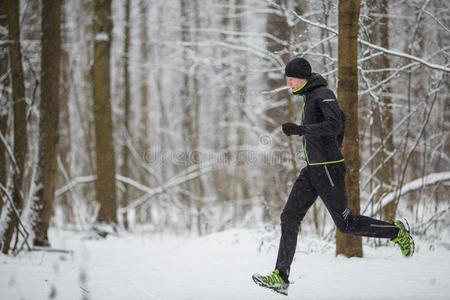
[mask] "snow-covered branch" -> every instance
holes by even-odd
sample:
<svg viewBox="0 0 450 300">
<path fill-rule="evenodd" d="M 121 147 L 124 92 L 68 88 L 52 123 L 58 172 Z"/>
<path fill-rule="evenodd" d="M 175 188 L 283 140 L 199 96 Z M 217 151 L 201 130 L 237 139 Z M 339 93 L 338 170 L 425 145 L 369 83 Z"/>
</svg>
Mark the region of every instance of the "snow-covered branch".
<svg viewBox="0 0 450 300">
<path fill-rule="evenodd" d="M 438 173 L 432 173 L 420 178 L 411 181 L 403 185 L 403 186 L 399 192 L 394 191 L 388 194 L 380 200 L 379 204 L 375 205 L 378 207 L 384 207 L 396 199 L 396 196 L 400 197 L 406 194 L 417 190 L 425 186 L 428 186 L 436 184 L 440 182 L 450 181 L 450 172 L 440 172 Z M 378 209 L 373 215 L 375 215 L 380 210 Z"/>
<path fill-rule="evenodd" d="M 408 59 L 415 61 L 432 69 L 433 69 L 445 72 L 450 72 L 450 67 L 432 63 L 427 61 L 424 59 L 396 50 L 388 49 L 374 44 L 360 38 L 358 38 L 358 42 L 368 47 L 382 52 L 386 54 Z M 312 21 L 300 15 L 292 9 L 288 9 L 288 11 L 305 23 L 318 28 L 331 32 L 337 36 L 339 31 L 333 28 L 317 22 Z"/>
</svg>

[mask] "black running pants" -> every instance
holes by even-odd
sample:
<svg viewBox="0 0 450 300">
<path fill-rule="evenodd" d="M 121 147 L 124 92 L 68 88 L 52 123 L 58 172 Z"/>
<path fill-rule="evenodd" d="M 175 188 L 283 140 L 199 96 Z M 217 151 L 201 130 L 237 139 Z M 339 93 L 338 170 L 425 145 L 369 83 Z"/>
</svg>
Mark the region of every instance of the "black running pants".
<svg viewBox="0 0 450 300">
<path fill-rule="evenodd" d="M 361 236 L 384 238 L 392 238 L 397 235 L 398 229 L 394 224 L 361 215 L 352 214 L 351 210 L 347 206 L 347 199 L 345 187 L 345 173 L 346 171 L 345 162 L 332 164 L 312 166 L 307 166 L 301 170 L 300 174 L 294 184 L 280 217 L 281 221 L 281 235 L 276 265 L 276 268 L 280 270 L 283 277 L 287 280 L 290 268 L 294 255 L 296 249 L 299 226 L 309 208 L 314 203 L 318 196 L 322 199 L 334 222 L 341 232 Z"/>
</svg>

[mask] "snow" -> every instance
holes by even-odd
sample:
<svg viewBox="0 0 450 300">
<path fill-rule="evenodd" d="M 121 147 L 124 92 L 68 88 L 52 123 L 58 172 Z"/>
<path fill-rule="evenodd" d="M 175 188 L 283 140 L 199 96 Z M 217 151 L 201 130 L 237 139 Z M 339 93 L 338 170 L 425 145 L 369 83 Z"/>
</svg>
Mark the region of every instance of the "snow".
<svg viewBox="0 0 450 300">
<path fill-rule="evenodd" d="M 74 250 L 73 254 L 49 253 L 44 252 L 22 253 L 17 257 L 0 256 L 1 271 L 0 282 L 0 299 L 187 299 L 425 299 L 447 299 L 450 292 L 450 244 L 417 240 L 416 255 L 411 258 L 401 257 L 399 249 L 392 246 L 374 248 L 364 245 L 364 258 L 334 257 L 334 243 L 325 241 L 313 235 L 300 234 L 298 248 L 291 272 L 291 280 L 295 282 L 289 287 L 289 296 L 285 297 L 260 287 L 252 282 L 251 276 L 253 272 L 269 273 L 275 263 L 279 232 L 270 233 L 255 229 L 233 229 L 202 237 L 182 237 L 148 234 L 123 234 L 119 237 L 111 236 L 104 240 L 82 240 L 80 234 L 66 231 L 51 231 L 51 239 L 55 247 Z"/>
<path fill-rule="evenodd" d="M 109 37 L 107 33 L 105 32 L 100 32 L 96 34 L 95 39 L 96 42 L 107 42 L 109 39 Z"/>
</svg>

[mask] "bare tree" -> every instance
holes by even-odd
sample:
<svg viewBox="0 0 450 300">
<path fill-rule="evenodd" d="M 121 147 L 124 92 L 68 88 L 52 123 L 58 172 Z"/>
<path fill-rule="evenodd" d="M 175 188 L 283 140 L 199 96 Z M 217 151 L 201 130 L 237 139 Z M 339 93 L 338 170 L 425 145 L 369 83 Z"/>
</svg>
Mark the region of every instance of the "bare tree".
<svg viewBox="0 0 450 300">
<path fill-rule="evenodd" d="M 1 42 L 0 47 L 0 133 L 3 137 L 7 137 L 7 128 L 9 95 L 9 86 L 10 84 L 9 80 L 8 51 L 8 45 L 5 41 L 9 39 L 6 33 L 5 34 L 1 34 L 0 39 Z M 6 146 L 3 141 L 0 140 L 0 184 L 6 187 L 7 177 L 7 163 L 6 156 L 7 150 Z M 6 8 L 4 2 L 0 6 L 0 27 L 7 29 L 7 21 Z M 4 199 L 0 199 L 0 216 L 2 211 Z"/>
<path fill-rule="evenodd" d="M 44 0 L 42 10 L 42 48 L 41 71 L 41 99 L 39 109 L 40 114 L 39 127 L 39 140 L 38 159 L 36 169 L 34 199 L 33 207 L 34 215 L 33 229 L 35 235 L 33 244 L 39 246 L 50 246 L 47 233 L 53 209 L 54 195 L 56 182 L 57 149 L 58 139 L 60 71 L 61 39 L 60 27 L 61 9 L 61 1 Z M 55 66 L 54 60 L 57 62 Z"/>
<path fill-rule="evenodd" d="M 191 137 L 191 144 L 190 148 L 192 156 L 192 165 L 198 165 L 201 163 L 199 150 L 200 142 L 200 113 L 201 101 L 200 84 L 199 80 L 200 76 L 199 71 L 199 66 L 193 68 L 193 74 L 191 74 L 192 86 L 192 92 L 193 102 L 190 108 L 191 110 L 190 115 L 192 119 L 189 123 L 191 124 L 189 137 Z M 200 236 L 204 231 L 203 224 L 205 221 L 203 218 L 203 202 L 204 188 L 202 178 L 200 177 L 193 180 L 191 189 L 195 198 L 197 219 L 197 230 Z M 201 29 L 199 0 L 193 0 L 194 28 Z M 191 33 L 193 42 L 199 42 L 199 33 Z M 200 52 L 198 48 L 195 48 L 196 52 Z"/>
<path fill-rule="evenodd" d="M 187 166 L 191 165 L 199 165 L 200 159 L 198 150 L 200 134 L 199 121 L 200 116 L 199 113 L 201 98 L 199 88 L 198 74 L 199 66 L 195 63 L 193 65 L 189 63 L 190 57 L 186 54 L 190 51 L 199 51 L 195 45 L 198 37 L 198 33 L 193 31 L 192 28 L 198 29 L 200 25 L 199 18 L 200 11 L 198 5 L 198 0 L 187 3 L 180 1 L 181 11 L 182 42 L 194 45 L 192 46 L 186 46 L 182 54 L 184 65 L 181 98 L 183 109 L 183 118 L 182 125 L 184 141 L 184 146 L 187 153 Z M 196 223 L 196 228 L 199 234 L 202 234 L 202 208 L 203 184 L 200 178 L 196 178 L 187 184 L 189 192 L 184 192 L 184 197 L 188 197 L 184 201 L 188 203 L 189 211 L 191 212 L 192 201 L 195 205 Z M 188 219 L 188 227 L 192 221 Z"/>
<path fill-rule="evenodd" d="M 139 3 L 139 24 L 140 32 L 139 30 L 140 41 L 139 39 L 140 47 L 139 46 L 140 54 L 140 73 L 139 71 L 140 81 L 139 85 L 140 89 L 140 110 L 139 141 L 138 140 L 139 146 L 143 153 L 150 153 L 149 133 L 150 125 L 150 100 L 151 102 L 149 83 L 149 67 L 148 67 L 150 55 L 150 49 L 151 49 L 149 40 L 148 27 L 149 20 L 148 18 L 149 2 L 145 0 L 141 0 Z M 141 222 L 150 222 L 149 218 L 151 215 L 147 213 L 150 210 L 144 210 L 142 207 L 139 214 Z M 139 174 L 140 182 L 146 184 L 150 185 L 150 181 L 147 172 L 141 171 Z"/>
<path fill-rule="evenodd" d="M 266 39 L 266 50 L 275 57 L 271 62 L 269 71 L 265 75 L 266 84 L 269 90 L 275 90 L 285 85 L 283 73 L 283 67 L 289 60 L 291 55 L 289 51 L 289 43 L 291 36 L 291 29 L 288 23 L 286 12 L 287 0 L 277 0 L 272 2 L 267 6 L 274 11 L 267 15 L 266 26 L 266 31 L 270 33 L 270 38 Z M 288 145 L 292 159 L 293 172 L 279 165 L 269 166 L 265 166 L 270 169 L 265 173 L 264 181 L 272 184 L 264 184 L 263 191 L 264 199 L 269 207 L 264 212 L 264 219 L 269 220 L 268 210 L 281 211 L 285 201 L 285 191 L 288 187 L 285 182 L 289 181 L 289 176 L 298 176 L 298 168 L 295 159 L 295 153 L 294 149 L 293 138 L 288 138 Z M 271 93 L 268 100 L 269 104 L 269 108 L 265 111 L 265 128 L 268 132 L 272 132 L 278 128 L 284 123 L 295 117 L 292 113 L 292 104 L 290 95 L 285 91 L 275 93 Z M 276 180 L 281 177 L 280 183 Z M 287 101 L 288 106 L 282 102 Z"/>
<path fill-rule="evenodd" d="M 60 78 L 60 101 L 59 124 L 58 128 L 59 132 L 58 145 L 58 163 L 57 161 L 58 170 L 64 175 L 59 177 L 61 180 L 56 182 L 59 186 L 65 183 L 70 179 L 72 170 L 71 169 L 70 161 L 71 145 L 71 128 L 70 99 L 71 72 L 70 68 L 69 47 L 70 43 L 68 38 L 70 33 L 69 29 L 68 14 L 65 7 L 68 1 L 63 1 L 61 9 L 61 45 L 60 68 L 61 75 Z M 65 193 L 62 197 L 61 204 L 63 208 L 65 221 L 72 225 L 75 221 L 74 213 L 73 196 L 71 193 Z"/>
<path fill-rule="evenodd" d="M 124 129 L 123 127 L 124 141 L 129 137 L 130 129 L 130 104 L 131 100 L 130 89 L 129 58 L 130 54 L 130 0 L 125 0 L 125 33 L 123 60 L 123 78 L 124 90 L 123 113 L 123 117 Z M 129 177 L 130 173 L 129 164 L 129 151 L 125 142 L 124 144 L 122 154 L 122 159 L 121 174 L 125 176 Z M 124 207 L 128 204 L 128 200 L 130 193 L 129 186 L 125 185 L 121 194 L 121 203 Z M 125 229 L 128 229 L 128 219 L 127 214 L 125 211 L 122 216 L 123 220 L 123 225 Z"/>
<path fill-rule="evenodd" d="M 250 209 L 251 205 L 245 200 L 248 204 L 244 205 L 239 205 L 239 199 L 249 199 L 251 195 L 248 174 L 247 170 L 248 166 L 245 159 L 237 159 L 235 179 L 237 184 L 240 188 L 238 189 L 234 187 L 233 201 L 234 205 L 234 220 L 237 222 L 244 217 L 246 211 Z M 236 73 L 237 99 L 238 103 L 237 107 L 238 111 L 237 115 L 238 117 L 238 122 L 245 122 L 245 111 L 247 103 L 247 84 L 248 60 L 245 51 L 238 59 L 237 67 L 235 71 Z M 246 22 L 244 12 L 242 7 L 245 5 L 245 1 L 241 0 L 236 1 L 235 11 L 236 17 L 234 26 L 236 32 L 241 32 L 245 31 Z M 242 147 L 246 142 L 246 130 L 242 127 L 237 127 L 237 145 Z"/>
<path fill-rule="evenodd" d="M 214 190 L 219 200 L 226 202 L 231 200 L 234 198 L 231 194 L 233 191 L 232 187 L 234 184 L 235 177 L 231 170 L 231 168 L 227 163 L 224 168 L 213 172 L 213 180 Z M 228 100 L 231 94 L 229 86 L 226 85 L 221 88 L 221 97 L 222 101 L 219 101 L 219 105 L 217 105 L 215 114 L 219 124 L 230 124 L 230 102 Z M 231 153 L 227 149 L 229 149 L 230 143 L 230 133 L 229 126 L 222 126 L 218 125 L 218 134 L 215 135 L 214 148 L 219 150 L 226 149 L 223 153 L 226 161 L 230 161 Z M 219 25 L 223 31 L 229 31 L 232 25 L 230 22 L 230 16 L 233 12 L 230 6 L 230 0 L 225 0 L 221 2 L 224 4 L 221 10 L 221 17 Z M 215 56 L 221 57 L 223 61 L 221 65 L 223 71 L 228 70 L 225 60 L 229 57 L 230 53 L 220 48 L 214 50 L 216 52 Z M 225 33 L 219 34 L 219 40 L 225 43 L 229 37 Z"/>
<path fill-rule="evenodd" d="M 391 90 L 389 83 L 385 83 L 381 88 L 379 93 L 370 93 L 370 104 L 369 108 L 371 112 L 373 120 L 373 126 L 371 126 L 371 131 L 374 137 L 370 136 L 371 142 L 375 149 L 379 149 L 371 163 L 371 169 L 374 174 L 374 179 L 375 187 L 377 191 L 374 200 L 378 200 L 386 194 L 392 191 L 392 183 L 394 180 L 394 161 L 391 155 L 395 149 L 394 140 L 394 135 L 387 135 L 393 130 L 393 120 Z M 389 37 L 389 3 L 385 0 L 372 0 L 367 3 L 369 9 L 368 26 L 367 30 L 371 42 L 376 43 L 385 48 L 390 48 Z M 384 55 L 375 58 L 368 63 L 369 68 L 382 71 L 367 74 L 374 82 L 382 82 L 388 79 L 390 66 L 390 56 Z M 391 222 L 395 217 L 395 208 L 393 202 L 383 209 L 383 218 Z"/>
<path fill-rule="evenodd" d="M 286 14 L 281 8 L 286 8 L 286 0 L 277 0 L 273 2 L 275 6 L 268 6 L 274 10 L 274 11 L 268 15 L 266 29 L 271 35 L 275 36 L 279 40 L 271 39 L 273 38 L 267 39 L 267 50 L 275 55 L 280 57 L 280 61 L 285 64 L 290 60 L 290 55 L 288 46 L 291 36 L 291 29 L 289 26 Z M 284 123 L 288 116 L 288 112 L 285 107 L 279 107 L 268 109 L 266 113 L 269 118 L 266 127 L 270 132 L 282 123 Z M 285 85 L 283 74 L 275 69 L 282 69 L 283 65 L 275 65 L 273 71 L 267 73 L 266 79 L 269 89 L 273 90 Z M 288 98 L 288 92 L 283 92 L 276 95 L 275 101 L 277 102 Z"/>
<path fill-rule="evenodd" d="M 358 50 L 357 43 L 359 24 L 360 0 L 339 1 L 339 47 L 338 52 L 339 58 L 338 65 L 339 63 L 338 74 L 339 78 L 338 89 L 338 98 L 342 105 L 343 110 L 347 118 L 347 123 L 343 148 L 343 153 L 346 158 L 347 172 L 345 180 L 348 199 L 348 206 L 354 214 L 359 214 L 360 210 L 359 173 L 360 164 L 359 151 L 358 101 L 358 82 L 357 59 Z M 361 237 L 347 235 L 342 233 L 336 228 L 336 254 L 342 254 L 349 257 L 355 256 L 362 257 L 362 241 Z"/>
<path fill-rule="evenodd" d="M 97 177 L 96 184 L 97 200 L 100 204 L 100 210 L 98 216 L 98 221 L 106 223 L 117 223 L 117 211 L 115 173 L 116 165 L 112 134 L 113 128 L 111 116 L 110 81 L 110 58 L 112 31 L 111 4 L 111 0 L 94 0 L 95 10 L 93 23 L 94 37 L 94 60 L 92 69 L 93 83 L 94 109 L 96 152 L 96 163 Z"/>
<path fill-rule="evenodd" d="M 15 157 L 12 160 L 12 196 L 13 202 L 19 213 L 21 212 L 24 204 L 24 198 L 22 192 L 22 183 L 27 152 L 27 143 L 26 114 L 27 104 L 25 100 L 25 94 L 20 37 L 20 33 L 19 16 L 20 12 L 18 0 L 14 0 L 4 2 L 6 9 L 8 28 L 8 38 L 10 42 L 9 47 L 10 77 L 12 85 L 12 95 L 14 120 L 13 124 L 14 128 L 14 153 Z M 6 255 L 9 251 L 11 239 L 18 222 L 18 217 L 11 208 L 8 213 L 8 225 L 3 237 L 3 245 L 2 250 Z"/>
</svg>

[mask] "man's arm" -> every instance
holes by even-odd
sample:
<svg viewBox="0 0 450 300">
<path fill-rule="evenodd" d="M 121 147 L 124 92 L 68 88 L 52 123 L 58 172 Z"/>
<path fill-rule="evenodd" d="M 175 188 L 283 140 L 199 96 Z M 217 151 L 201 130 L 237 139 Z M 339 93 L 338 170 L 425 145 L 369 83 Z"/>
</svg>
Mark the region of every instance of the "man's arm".
<svg viewBox="0 0 450 300">
<path fill-rule="evenodd" d="M 308 124 L 302 125 L 303 134 L 312 135 L 338 135 L 342 130 L 342 125 L 341 112 L 336 99 L 331 97 L 329 98 L 316 100 L 323 115 L 325 120 L 321 122 L 312 124 Z"/>
</svg>

